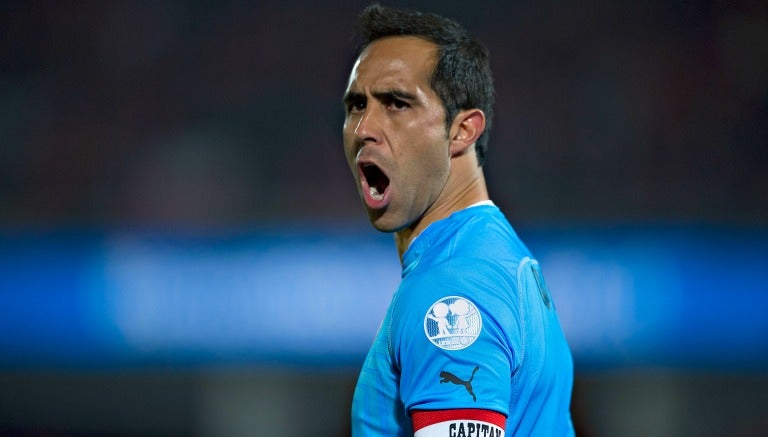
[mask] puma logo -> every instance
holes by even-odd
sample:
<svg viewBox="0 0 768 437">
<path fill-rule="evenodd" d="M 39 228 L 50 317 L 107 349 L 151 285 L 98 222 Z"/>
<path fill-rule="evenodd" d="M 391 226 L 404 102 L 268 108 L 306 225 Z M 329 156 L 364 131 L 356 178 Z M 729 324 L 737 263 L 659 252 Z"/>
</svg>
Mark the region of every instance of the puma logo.
<svg viewBox="0 0 768 437">
<path fill-rule="evenodd" d="M 475 374 L 479 369 L 479 365 L 473 369 L 471 377 L 466 381 L 459 378 L 455 375 L 449 372 L 445 371 L 440 371 L 440 383 L 451 383 L 464 386 L 475 402 L 476 402 L 476 397 L 473 391 L 472 385 L 471 383 L 473 379 Z"/>
</svg>

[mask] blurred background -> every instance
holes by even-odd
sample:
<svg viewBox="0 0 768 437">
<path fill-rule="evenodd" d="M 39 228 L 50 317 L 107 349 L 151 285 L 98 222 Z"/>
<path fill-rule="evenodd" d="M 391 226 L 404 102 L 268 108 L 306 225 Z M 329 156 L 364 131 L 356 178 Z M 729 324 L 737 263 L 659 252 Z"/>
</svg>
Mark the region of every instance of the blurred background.
<svg viewBox="0 0 768 437">
<path fill-rule="evenodd" d="M 283 435 L 348 436 L 349 408 L 356 375 L 401 274 L 391 237 L 369 227 L 341 152 L 342 95 L 354 57 L 353 19 L 368 2 L 6 1 L 0 2 L 0 435 Z M 502 1 L 450 2 L 423 0 L 384 3 L 433 11 L 460 21 L 489 46 L 498 100 L 485 174 L 493 197 L 541 262 L 576 361 L 573 421 L 580 435 L 762 435 L 768 427 L 768 69 L 768 5 L 763 1 L 620 1 L 594 5 L 577 2 Z"/>
</svg>

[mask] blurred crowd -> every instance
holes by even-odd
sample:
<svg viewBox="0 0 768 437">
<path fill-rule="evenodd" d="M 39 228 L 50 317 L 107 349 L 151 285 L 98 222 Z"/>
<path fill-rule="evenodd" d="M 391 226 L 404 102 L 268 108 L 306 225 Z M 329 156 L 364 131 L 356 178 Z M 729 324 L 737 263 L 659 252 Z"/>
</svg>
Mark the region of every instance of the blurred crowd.
<svg viewBox="0 0 768 437">
<path fill-rule="evenodd" d="M 363 218 L 341 150 L 340 132 L 343 117 L 340 99 L 354 55 L 353 17 L 367 2 L 243 2 L 9 2 L 0 3 L 0 227 L 13 228 L 160 226 L 241 227 L 258 221 Z M 431 10 L 461 21 L 490 46 L 497 89 L 497 104 L 486 172 L 494 201 L 504 207 L 514 220 L 527 223 L 640 222 L 729 223 L 763 226 L 768 223 L 768 12 L 765 2 L 610 2 L 592 6 L 578 2 L 490 1 L 469 7 L 436 1 L 408 2 L 384 2 Z"/>
</svg>

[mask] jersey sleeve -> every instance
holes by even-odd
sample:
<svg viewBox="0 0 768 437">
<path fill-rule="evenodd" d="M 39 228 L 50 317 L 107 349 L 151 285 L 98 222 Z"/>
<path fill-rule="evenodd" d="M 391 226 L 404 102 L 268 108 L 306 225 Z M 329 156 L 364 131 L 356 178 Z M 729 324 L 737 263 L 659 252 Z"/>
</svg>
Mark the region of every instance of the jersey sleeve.
<svg viewBox="0 0 768 437">
<path fill-rule="evenodd" d="M 392 348 L 394 360 L 400 371 L 400 392 L 406 412 L 464 409 L 475 409 L 495 411 L 505 416 L 509 414 L 511 376 L 519 360 L 520 346 L 519 306 L 515 298 L 517 285 L 507 272 L 497 271 L 492 266 L 482 265 L 469 269 L 443 268 L 430 270 L 428 275 L 415 275 L 405 279 L 398 294 L 392 318 Z"/>
</svg>

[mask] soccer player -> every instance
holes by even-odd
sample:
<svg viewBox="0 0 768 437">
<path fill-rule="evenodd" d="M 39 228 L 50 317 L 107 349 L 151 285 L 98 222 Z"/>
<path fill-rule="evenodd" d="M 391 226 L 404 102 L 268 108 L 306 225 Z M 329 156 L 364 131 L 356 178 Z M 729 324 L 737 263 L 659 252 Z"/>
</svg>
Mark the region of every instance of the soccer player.
<svg viewBox="0 0 768 437">
<path fill-rule="evenodd" d="M 493 86 L 486 48 L 454 21 L 434 15 L 370 5 L 362 14 L 359 23 L 363 43 L 344 94 L 345 120 L 343 130 L 344 151 L 372 226 L 381 231 L 393 233 L 402 265 L 402 281 L 393 298 L 359 376 L 352 405 L 352 432 L 354 436 L 483 437 L 510 435 L 562 436 L 574 434 L 569 409 L 573 379 L 573 361 L 539 266 L 498 208 L 489 199 L 482 167 L 485 156 L 493 104 Z"/>
</svg>

